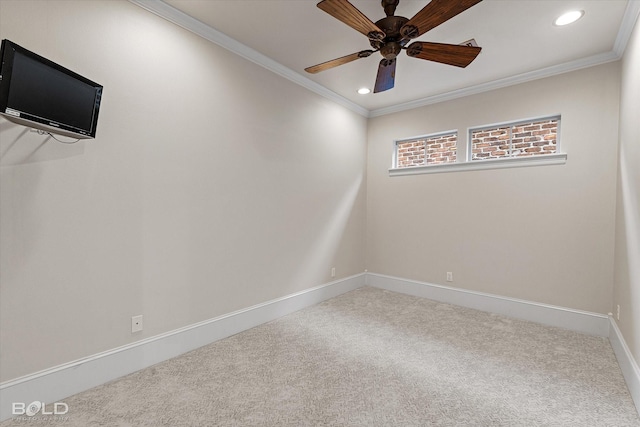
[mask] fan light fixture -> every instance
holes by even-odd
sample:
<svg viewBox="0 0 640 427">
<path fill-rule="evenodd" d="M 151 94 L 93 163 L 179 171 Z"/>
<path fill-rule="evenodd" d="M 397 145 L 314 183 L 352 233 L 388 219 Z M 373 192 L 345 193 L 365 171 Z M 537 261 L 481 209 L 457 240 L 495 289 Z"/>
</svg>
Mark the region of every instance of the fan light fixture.
<svg viewBox="0 0 640 427">
<path fill-rule="evenodd" d="M 359 89 L 358 88 L 357 92 L 362 95 L 368 94 L 372 91 L 368 88 L 364 87 Z"/>
<path fill-rule="evenodd" d="M 554 25 L 558 26 L 562 26 L 570 24 L 580 19 L 584 15 L 584 11 L 581 10 L 577 11 L 570 11 L 564 14 L 559 17 L 554 21 Z"/>
</svg>

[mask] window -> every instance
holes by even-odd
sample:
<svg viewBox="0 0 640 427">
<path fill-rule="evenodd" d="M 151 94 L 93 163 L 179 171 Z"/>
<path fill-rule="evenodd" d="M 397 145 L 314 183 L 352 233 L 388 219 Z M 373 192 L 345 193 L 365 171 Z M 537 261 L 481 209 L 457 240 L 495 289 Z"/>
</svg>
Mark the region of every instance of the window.
<svg viewBox="0 0 640 427">
<path fill-rule="evenodd" d="M 470 148 L 471 153 L 470 160 L 472 161 L 516 157 L 525 157 L 558 153 L 558 135 L 560 116 L 512 123 L 503 125 L 471 129 L 470 134 L 471 143 Z"/>
<path fill-rule="evenodd" d="M 396 176 L 450 172 L 550 165 L 561 165 L 566 163 L 567 155 L 560 150 L 560 115 L 550 116 L 474 127 L 469 129 L 466 140 L 461 140 L 462 156 L 457 154 L 457 129 L 424 136 L 394 141 L 392 166 L 389 170 L 389 176 Z"/>
<path fill-rule="evenodd" d="M 396 141 L 395 148 L 395 160 L 394 164 L 395 168 L 407 168 L 419 166 L 442 164 L 456 162 L 457 136 L 457 132 L 452 132 L 448 132 L 435 134 L 404 140 Z"/>
</svg>

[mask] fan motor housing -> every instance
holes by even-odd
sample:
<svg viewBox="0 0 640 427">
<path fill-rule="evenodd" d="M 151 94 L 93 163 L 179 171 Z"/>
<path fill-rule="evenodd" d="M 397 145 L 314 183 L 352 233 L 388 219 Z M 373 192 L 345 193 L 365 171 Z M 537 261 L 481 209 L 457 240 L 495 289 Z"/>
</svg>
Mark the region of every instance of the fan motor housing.
<svg viewBox="0 0 640 427">
<path fill-rule="evenodd" d="M 381 19 L 374 24 L 383 31 L 386 35 L 385 40 L 393 40 L 397 41 L 400 37 L 400 30 L 409 19 L 401 16 L 388 16 Z"/>
<path fill-rule="evenodd" d="M 385 36 L 383 40 L 376 40 L 370 39 L 371 46 L 375 49 L 380 50 L 382 56 L 388 59 L 395 58 L 400 52 L 402 46 L 401 42 L 402 38 L 400 34 L 400 30 L 408 20 L 407 18 L 400 16 L 388 16 L 376 22 L 376 26 L 384 32 Z"/>
</svg>

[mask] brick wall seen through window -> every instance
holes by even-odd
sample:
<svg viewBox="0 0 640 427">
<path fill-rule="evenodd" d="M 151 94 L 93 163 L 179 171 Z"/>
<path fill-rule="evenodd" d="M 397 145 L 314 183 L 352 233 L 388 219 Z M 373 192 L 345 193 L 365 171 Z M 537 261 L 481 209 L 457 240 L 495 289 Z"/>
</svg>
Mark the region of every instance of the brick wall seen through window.
<svg viewBox="0 0 640 427">
<path fill-rule="evenodd" d="M 470 133 L 471 145 L 471 160 L 483 160 L 510 157 L 523 157 L 557 153 L 557 139 L 560 117 L 551 118 L 520 122 L 488 128 L 471 129 Z"/>
<path fill-rule="evenodd" d="M 403 168 L 456 162 L 457 138 L 457 132 L 433 135 L 406 140 L 396 142 L 396 168 Z"/>
</svg>

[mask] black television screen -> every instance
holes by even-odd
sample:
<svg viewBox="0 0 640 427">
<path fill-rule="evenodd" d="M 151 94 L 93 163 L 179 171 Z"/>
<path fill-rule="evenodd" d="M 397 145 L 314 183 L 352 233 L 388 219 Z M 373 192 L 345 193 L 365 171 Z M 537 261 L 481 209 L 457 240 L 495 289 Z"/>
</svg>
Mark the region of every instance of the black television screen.
<svg viewBox="0 0 640 427">
<path fill-rule="evenodd" d="M 81 76 L 6 39 L 2 41 L 0 73 L 0 113 L 9 120 L 28 126 L 54 133 L 79 138 L 95 138 L 96 128 L 103 86 Z"/>
</svg>

